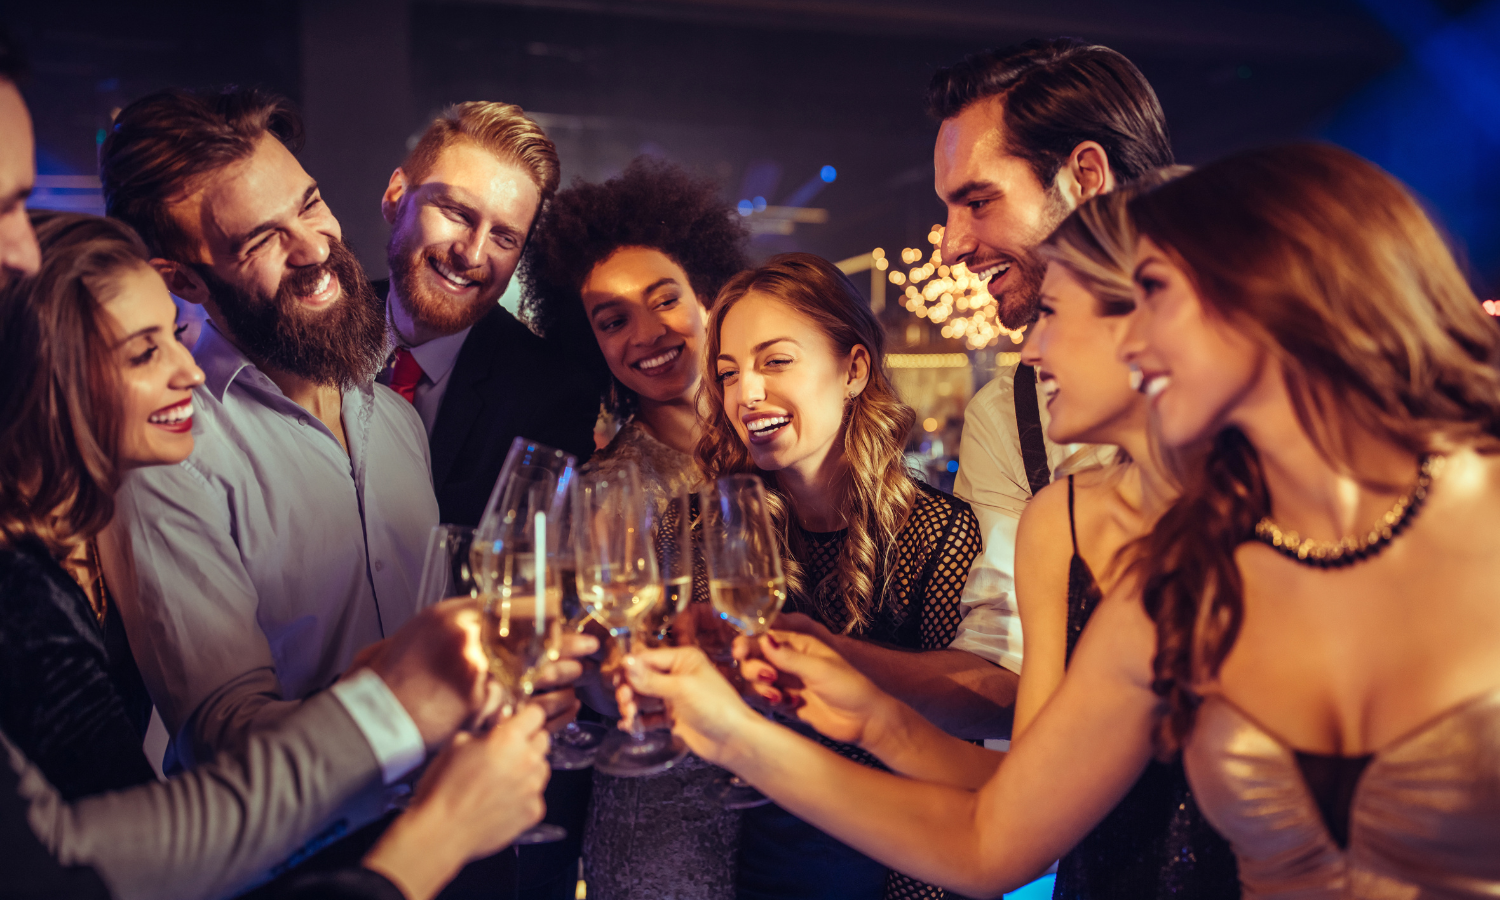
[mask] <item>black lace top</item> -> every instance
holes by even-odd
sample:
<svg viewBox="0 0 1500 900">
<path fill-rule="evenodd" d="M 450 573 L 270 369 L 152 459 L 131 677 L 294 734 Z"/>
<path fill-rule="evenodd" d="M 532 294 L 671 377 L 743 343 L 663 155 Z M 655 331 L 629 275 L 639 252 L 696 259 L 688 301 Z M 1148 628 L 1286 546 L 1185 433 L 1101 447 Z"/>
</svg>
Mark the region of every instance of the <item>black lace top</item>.
<svg viewBox="0 0 1500 900">
<path fill-rule="evenodd" d="M 1230 846 L 1203 818 L 1193 798 L 1180 759 L 1167 763 L 1152 761 L 1128 794 L 1082 841 L 1059 862 L 1053 900 L 1156 900 L 1160 898 L 1234 898 L 1240 895 L 1236 861 Z M 1069 514 L 1073 548 L 1068 581 L 1067 656 L 1069 662 L 1083 628 L 1102 597 L 1095 578 L 1078 550 L 1073 511 L 1073 477 L 1069 476 Z"/>
<path fill-rule="evenodd" d="M 854 636 L 907 650 L 944 650 L 955 639 L 962 616 L 960 600 L 971 564 L 983 546 L 978 520 L 966 502 L 917 481 L 918 495 L 909 519 L 897 536 L 885 597 L 866 626 L 851 632 Z M 804 831 L 782 822 L 766 821 L 773 814 L 760 809 L 747 811 L 744 827 L 746 849 L 757 848 L 757 853 L 742 855 L 741 868 L 778 863 L 784 867 L 782 880 L 749 892 L 741 887 L 741 898 L 779 897 L 878 898 L 943 898 L 945 891 L 880 867 L 871 860 L 847 858 L 853 851 L 801 822 Z M 843 632 L 850 618 L 832 577 L 848 532 L 817 533 L 802 530 L 798 562 L 802 565 L 804 590 L 789 596 L 784 610 L 807 614 L 836 633 Z M 839 744 L 809 731 L 809 735 L 849 759 L 884 769 L 873 757 L 853 745 Z M 798 840 L 796 852 L 779 857 L 757 831 L 778 829 L 784 845 Z M 810 849 L 814 843 L 829 845 Z"/>
<path fill-rule="evenodd" d="M 35 539 L 24 538 L 0 550 L 0 728 L 31 759 L 66 800 L 152 781 L 156 777 L 142 750 L 139 712 L 140 678 L 123 640 L 109 642 L 82 590 Z M 106 649 L 113 644 L 114 659 Z"/>
</svg>

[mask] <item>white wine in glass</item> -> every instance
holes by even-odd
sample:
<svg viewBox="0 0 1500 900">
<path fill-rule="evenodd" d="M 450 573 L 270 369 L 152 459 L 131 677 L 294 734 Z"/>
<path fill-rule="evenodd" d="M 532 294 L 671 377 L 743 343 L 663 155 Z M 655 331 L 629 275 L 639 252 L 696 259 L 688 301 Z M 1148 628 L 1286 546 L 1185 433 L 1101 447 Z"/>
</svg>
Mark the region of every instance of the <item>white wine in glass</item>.
<svg viewBox="0 0 1500 900">
<path fill-rule="evenodd" d="M 772 526 L 763 483 L 757 475 L 742 474 L 723 477 L 703 491 L 700 498 L 702 542 L 709 580 L 710 598 L 719 616 L 748 637 L 765 633 L 785 602 L 787 590 L 781 560 L 781 545 Z M 769 803 L 769 798 L 735 775 L 728 780 L 720 794 L 725 808 L 744 809 Z"/>
<path fill-rule="evenodd" d="M 608 629 L 620 649 L 629 653 L 643 626 L 663 604 L 665 595 L 654 544 L 652 522 L 654 511 L 651 501 L 642 488 L 635 467 L 628 463 L 616 470 L 583 474 L 575 491 L 573 524 L 574 550 L 578 566 L 580 597 L 590 614 Z M 632 720 L 628 735 L 618 731 L 608 737 L 595 756 L 595 767 L 601 772 L 619 777 L 637 777 L 659 773 L 687 756 L 686 746 L 668 730 L 646 731 L 638 714 Z"/>
<path fill-rule="evenodd" d="M 770 622 L 782 608 L 786 598 L 785 578 L 728 578 L 710 580 L 710 597 L 715 608 L 725 620 L 747 635 L 763 634 L 768 630 Z"/>
<path fill-rule="evenodd" d="M 514 703 L 524 702 L 534 692 L 537 669 L 548 659 L 556 659 L 563 592 L 559 572 L 558 540 L 567 487 L 576 470 L 576 459 L 556 449 L 519 438 L 514 441 L 474 536 L 470 562 L 483 603 L 482 642 L 493 674 Z M 517 837 L 517 844 L 544 843 L 564 839 L 567 831 L 545 821 Z"/>
</svg>

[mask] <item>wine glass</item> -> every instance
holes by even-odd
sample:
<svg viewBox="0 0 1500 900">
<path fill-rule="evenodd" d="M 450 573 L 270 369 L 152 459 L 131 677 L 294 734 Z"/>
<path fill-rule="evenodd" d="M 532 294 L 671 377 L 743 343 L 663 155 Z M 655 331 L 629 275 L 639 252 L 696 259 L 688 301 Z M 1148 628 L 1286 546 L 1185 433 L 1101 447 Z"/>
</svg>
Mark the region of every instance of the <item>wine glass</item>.
<svg viewBox="0 0 1500 900">
<path fill-rule="evenodd" d="M 612 654 L 615 658 L 631 650 L 635 633 L 659 616 L 665 597 L 652 534 L 652 503 L 640 484 L 635 467 L 628 464 L 615 471 L 586 473 L 580 477 L 575 494 L 573 529 L 580 596 L 592 616 L 608 629 L 620 653 Z M 615 730 L 595 754 L 595 769 L 619 777 L 637 777 L 665 771 L 687 755 L 685 743 L 665 729 L 646 731 L 640 715 L 632 717 L 629 734 Z"/>
<path fill-rule="evenodd" d="M 557 565 L 562 596 L 561 607 L 563 633 L 582 633 L 587 623 L 594 620 L 580 598 L 572 532 L 572 494 L 576 487 L 576 479 L 569 478 L 564 490 L 564 496 L 558 505 L 554 520 L 557 524 Z M 549 760 L 552 768 L 560 770 L 580 770 L 592 766 L 598 748 L 613 729 L 593 722 L 580 722 L 575 719 L 553 734 Z"/>
<path fill-rule="evenodd" d="M 519 438 L 513 444 L 474 537 L 470 564 L 483 600 L 482 643 L 493 675 L 507 691 L 508 701 L 501 715 L 512 715 L 516 704 L 533 695 L 538 668 L 546 661 L 556 659 L 562 597 L 562 587 L 557 554 L 557 524 L 558 513 L 577 460 L 557 450 Z M 568 832 L 559 826 L 543 822 L 518 837 L 516 844 L 544 843 L 563 839 Z"/>
<path fill-rule="evenodd" d="M 724 476 L 701 493 L 702 538 L 712 604 L 719 615 L 746 636 L 754 637 L 765 633 L 785 602 L 787 590 L 781 562 L 780 544 L 771 523 L 763 484 L 759 476 L 745 474 Z M 769 803 L 769 799 L 738 776 L 730 777 L 721 795 L 725 808 L 744 809 Z"/>
<path fill-rule="evenodd" d="M 420 610 L 454 596 L 478 597 L 478 588 L 474 580 L 470 555 L 475 529 L 453 524 L 437 524 L 431 530 L 421 578 L 418 585 L 416 607 Z"/>
</svg>

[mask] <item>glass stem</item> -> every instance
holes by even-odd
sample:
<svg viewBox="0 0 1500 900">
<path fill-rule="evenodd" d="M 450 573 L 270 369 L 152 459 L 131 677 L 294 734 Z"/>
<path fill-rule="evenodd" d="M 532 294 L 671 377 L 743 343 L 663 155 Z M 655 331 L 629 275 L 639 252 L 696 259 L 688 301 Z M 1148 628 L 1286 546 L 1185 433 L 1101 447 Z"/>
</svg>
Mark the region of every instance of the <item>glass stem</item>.
<svg viewBox="0 0 1500 900">
<path fill-rule="evenodd" d="M 645 739 L 645 730 L 643 725 L 640 704 L 640 697 L 636 696 L 636 713 L 632 716 L 629 731 L 632 740 L 639 742 Z M 619 628 L 615 639 L 623 644 L 623 655 L 628 655 L 633 648 L 632 632 L 629 627 Z"/>
</svg>

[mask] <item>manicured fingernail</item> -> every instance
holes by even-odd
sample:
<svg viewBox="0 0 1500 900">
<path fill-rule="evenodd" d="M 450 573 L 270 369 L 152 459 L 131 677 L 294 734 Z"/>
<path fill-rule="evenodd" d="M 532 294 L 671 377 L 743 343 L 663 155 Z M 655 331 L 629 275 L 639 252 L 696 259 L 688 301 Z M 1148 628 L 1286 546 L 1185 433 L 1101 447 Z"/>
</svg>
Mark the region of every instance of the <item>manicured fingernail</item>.
<svg viewBox="0 0 1500 900">
<path fill-rule="evenodd" d="M 756 676 L 758 680 L 769 683 L 774 683 L 777 676 L 774 671 L 760 670 Z"/>
<path fill-rule="evenodd" d="M 781 644 L 772 634 L 766 633 L 765 638 L 772 648 L 780 648 Z"/>
</svg>

